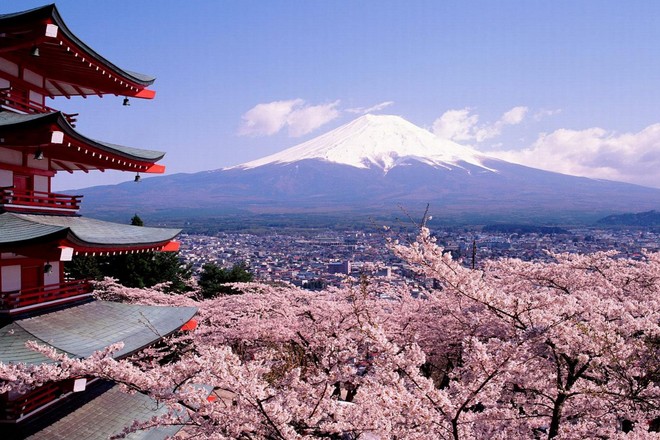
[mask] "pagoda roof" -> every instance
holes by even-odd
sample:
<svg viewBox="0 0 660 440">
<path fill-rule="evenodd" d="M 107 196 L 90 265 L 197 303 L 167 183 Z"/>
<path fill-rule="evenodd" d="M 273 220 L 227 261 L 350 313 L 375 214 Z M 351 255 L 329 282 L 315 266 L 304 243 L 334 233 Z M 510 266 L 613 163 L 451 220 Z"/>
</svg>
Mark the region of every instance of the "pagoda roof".
<svg viewBox="0 0 660 440">
<path fill-rule="evenodd" d="M 97 169 L 101 170 L 110 169 L 129 171 L 163 173 L 165 168 L 161 165 L 154 165 L 154 163 L 164 157 L 165 153 L 160 151 L 140 149 L 96 140 L 85 136 L 75 130 L 62 112 L 35 114 L 24 114 L 2 111 L 0 115 L 0 146 L 23 151 L 34 154 L 39 148 L 51 162 L 51 169 L 58 171 L 68 171 Z"/>
<path fill-rule="evenodd" d="M 26 347 L 25 342 L 32 341 L 51 347 L 74 358 L 86 358 L 95 352 L 117 342 L 124 342 L 124 347 L 112 355 L 117 359 L 128 356 L 178 330 L 195 315 L 197 308 L 191 307 L 152 306 L 110 302 L 97 300 L 84 304 L 25 319 L 15 321 L 0 329 L 0 362 L 35 364 L 55 362 L 45 356 Z"/>
<path fill-rule="evenodd" d="M 62 96 L 115 94 L 149 99 L 154 97 L 155 91 L 145 89 L 155 81 L 154 77 L 121 68 L 100 55 L 79 38 L 68 28 L 55 5 L 53 4 L 21 12 L 5 14 L 0 14 L 0 28 L 4 34 L 0 42 L 0 56 L 14 62 L 28 63 L 28 68 L 46 79 L 43 92 L 49 97 Z M 32 56 L 31 52 L 36 46 L 39 50 L 39 57 Z"/>
<path fill-rule="evenodd" d="M 5 249 L 20 253 L 20 248 L 34 246 L 42 248 L 41 252 L 45 254 L 48 243 L 52 243 L 56 246 L 64 246 L 71 247 L 78 253 L 107 253 L 120 250 L 159 250 L 168 244 L 182 230 L 178 229 L 145 227 L 128 225 L 75 216 L 59 216 L 5 212 L 0 214 L 0 249 Z"/>
<path fill-rule="evenodd" d="M 26 438 L 33 440 L 69 440 L 74 432 L 78 438 L 99 439 L 106 439 L 118 434 L 126 427 L 131 425 L 134 420 L 144 421 L 167 414 L 168 407 L 157 402 L 142 393 L 129 394 L 122 392 L 116 384 L 107 391 L 56 422 L 33 435 Z M 160 440 L 173 437 L 183 426 L 179 425 L 168 425 L 135 432 L 123 437 L 130 440 Z"/>
</svg>

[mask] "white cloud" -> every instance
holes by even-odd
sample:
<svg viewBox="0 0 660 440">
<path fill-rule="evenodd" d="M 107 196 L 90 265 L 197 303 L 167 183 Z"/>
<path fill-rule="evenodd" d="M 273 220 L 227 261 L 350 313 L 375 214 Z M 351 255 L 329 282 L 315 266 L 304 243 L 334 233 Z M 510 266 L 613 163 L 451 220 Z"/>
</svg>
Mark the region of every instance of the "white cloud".
<svg viewBox="0 0 660 440">
<path fill-rule="evenodd" d="M 376 112 L 381 110 L 394 104 L 394 101 L 386 101 L 367 108 L 363 107 L 354 108 L 346 109 L 346 112 L 357 114 L 366 114 Z"/>
<path fill-rule="evenodd" d="M 478 122 L 479 115 L 470 115 L 470 109 L 466 108 L 459 110 L 447 110 L 442 116 L 435 120 L 432 127 L 432 131 L 440 138 L 459 141 L 466 140 L 470 140 L 474 138 L 474 131 L 475 127 Z"/>
<path fill-rule="evenodd" d="M 243 122 L 239 130 L 240 135 L 262 136 L 275 134 L 281 130 L 287 122 L 287 119 L 295 106 L 299 106 L 304 104 L 303 99 L 296 99 L 294 100 L 280 101 L 258 104 L 247 112 L 242 116 Z"/>
<path fill-rule="evenodd" d="M 287 119 L 287 123 L 289 127 L 289 135 L 293 137 L 298 137 L 309 133 L 317 128 L 338 117 L 340 113 L 337 109 L 340 101 L 336 101 L 332 103 L 313 106 L 303 106 L 292 111 Z"/>
<path fill-rule="evenodd" d="M 475 114 L 470 114 L 471 110 L 468 107 L 460 110 L 451 110 L 447 111 L 439 118 L 434 121 L 432 129 L 435 134 L 439 137 L 456 141 L 466 141 L 473 140 L 479 142 L 499 136 L 505 126 L 520 124 L 524 119 L 529 109 L 524 106 L 517 106 L 504 113 L 499 120 L 491 124 L 486 124 L 478 125 L 479 115 Z"/>
<path fill-rule="evenodd" d="M 517 106 L 508 111 L 504 113 L 500 120 L 501 123 L 505 125 L 516 125 L 521 123 L 528 111 L 528 108 L 524 106 Z"/>
<path fill-rule="evenodd" d="M 294 100 L 278 101 L 258 104 L 242 116 L 243 121 L 238 131 L 238 135 L 259 136 L 266 136 L 275 134 L 287 127 L 289 136 L 296 137 L 304 135 L 308 133 L 338 117 L 340 113 L 337 109 L 339 101 L 326 104 L 314 105 L 309 105 L 302 99 L 292 99 Z"/>
<path fill-rule="evenodd" d="M 561 113 L 562 109 L 542 109 L 538 111 L 533 116 L 534 120 L 539 121 L 548 117 Z"/>
<path fill-rule="evenodd" d="M 590 128 L 582 130 L 560 129 L 548 134 L 541 134 L 529 148 L 518 151 L 492 151 L 487 154 L 505 160 L 560 173 L 635 183 L 648 186 L 660 187 L 660 147 L 660 123 L 655 123 L 636 133 L 615 134 L 600 128 Z"/>
</svg>

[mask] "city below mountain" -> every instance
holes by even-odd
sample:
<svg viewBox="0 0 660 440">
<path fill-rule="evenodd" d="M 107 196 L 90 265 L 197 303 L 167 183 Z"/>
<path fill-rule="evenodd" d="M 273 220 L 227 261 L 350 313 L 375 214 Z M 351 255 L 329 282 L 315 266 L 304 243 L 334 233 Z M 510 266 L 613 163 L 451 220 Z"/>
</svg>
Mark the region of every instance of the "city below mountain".
<svg viewBox="0 0 660 440">
<path fill-rule="evenodd" d="M 358 218 L 400 216 L 407 211 L 423 211 L 428 203 L 433 217 L 452 223 L 481 224 L 493 221 L 522 220 L 561 223 L 592 222 L 607 215 L 660 208 L 660 190 L 630 184 L 565 175 L 522 166 L 496 159 L 450 141 L 444 140 L 398 116 L 366 115 L 306 142 L 267 157 L 225 169 L 187 174 L 179 174 L 145 179 L 138 184 L 131 182 L 111 186 L 95 187 L 77 191 L 85 194 L 83 213 L 108 218 L 131 215 L 136 211 L 149 218 L 165 220 L 227 216 L 284 215 L 326 215 Z"/>
</svg>

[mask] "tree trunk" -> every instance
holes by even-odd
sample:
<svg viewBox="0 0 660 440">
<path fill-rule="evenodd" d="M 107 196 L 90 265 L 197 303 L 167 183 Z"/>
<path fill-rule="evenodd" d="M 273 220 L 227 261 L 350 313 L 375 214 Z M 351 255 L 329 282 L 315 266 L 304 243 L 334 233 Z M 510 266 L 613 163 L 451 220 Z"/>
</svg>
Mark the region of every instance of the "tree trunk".
<svg viewBox="0 0 660 440">
<path fill-rule="evenodd" d="M 561 420 L 562 414 L 563 405 L 566 400 L 567 396 L 563 393 L 559 393 L 556 400 L 554 405 L 553 410 L 552 418 L 548 434 L 549 439 L 556 437 L 558 433 Z"/>
</svg>

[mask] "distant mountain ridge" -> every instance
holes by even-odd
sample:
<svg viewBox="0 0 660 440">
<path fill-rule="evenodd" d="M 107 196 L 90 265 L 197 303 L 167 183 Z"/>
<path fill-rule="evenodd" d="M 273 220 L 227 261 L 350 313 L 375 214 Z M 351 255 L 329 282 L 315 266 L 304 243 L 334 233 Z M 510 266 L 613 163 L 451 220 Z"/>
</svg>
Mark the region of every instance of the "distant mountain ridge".
<svg viewBox="0 0 660 440">
<path fill-rule="evenodd" d="M 615 215 L 611 215 L 601 219 L 597 223 L 601 225 L 618 226 L 629 226 L 652 227 L 656 227 L 660 226 L 660 212 L 653 210 L 650 211 L 637 213 L 627 213 Z"/>
<path fill-rule="evenodd" d="M 491 225 L 485 225 L 482 229 L 483 232 L 493 233 L 516 234 L 526 234 L 535 233 L 548 235 L 553 234 L 569 234 L 570 232 L 563 228 L 537 225 L 517 224 L 493 224 Z"/>
<path fill-rule="evenodd" d="M 489 223 L 493 220 L 512 222 L 537 218 L 562 223 L 578 218 L 590 221 L 615 213 L 660 209 L 660 190 L 628 184 L 564 175 L 527 167 L 492 158 L 455 143 L 438 139 L 431 133 L 397 116 L 366 115 L 327 133 L 281 152 L 233 167 L 213 171 L 148 178 L 137 184 L 131 182 L 110 186 L 84 189 L 83 213 L 108 218 L 140 212 L 153 218 L 184 218 L 271 214 L 325 214 L 353 216 L 401 214 L 400 209 L 416 209 L 430 204 L 434 216 L 477 224 Z"/>
</svg>

